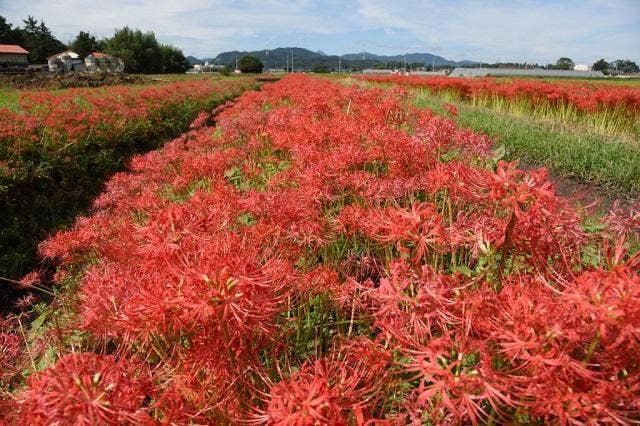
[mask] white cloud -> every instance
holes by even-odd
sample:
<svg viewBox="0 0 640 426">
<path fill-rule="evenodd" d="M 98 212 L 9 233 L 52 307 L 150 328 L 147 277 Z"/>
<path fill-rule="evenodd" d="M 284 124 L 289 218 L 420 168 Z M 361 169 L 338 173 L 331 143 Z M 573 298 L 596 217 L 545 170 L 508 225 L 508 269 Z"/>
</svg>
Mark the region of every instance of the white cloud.
<svg viewBox="0 0 640 426">
<path fill-rule="evenodd" d="M 0 0 L 0 13 L 17 25 L 28 15 L 44 20 L 59 38 L 67 42 L 81 30 L 87 30 L 100 36 L 109 36 L 115 29 L 126 25 L 155 33 L 160 40 L 178 45 L 188 54 L 203 56 L 234 49 L 258 49 L 297 45 L 314 49 L 322 49 L 330 53 L 345 53 L 364 49 L 382 53 L 402 53 L 406 51 L 429 51 L 452 59 L 501 60 L 551 61 L 561 56 L 569 56 L 580 62 L 589 62 L 599 57 L 640 59 L 640 0 L 568 0 L 564 1 L 540 0 L 412 0 L 398 1 L 380 0 L 320 1 L 306 0 L 294 2 L 275 0 L 103 0 L 99 2 L 87 0 Z"/>
<path fill-rule="evenodd" d="M 526 0 L 504 1 L 459 1 L 433 0 L 393 2 L 382 0 L 359 0 L 359 13 L 369 28 L 405 29 L 427 44 L 443 45 L 443 54 L 459 59 L 463 57 L 492 61 L 499 58 L 503 60 L 529 60 L 548 61 L 567 54 L 579 60 L 590 60 L 595 56 L 607 55 L 611 57 L 629 56 L 635 58 L 640 58 L 640 2 L 636 0 L 617 0 L 606 2 L 595 0 L 568 1 L 562 2 Z"/>
<path fill-rule="evenodd" d="M 0 13 L 17 25 L 28 15 L 41 19 L 64 41 L 68 41 L 81 30 L 87 30 L 103 37 L 112 34 L 114 29 L 125 25 L 147 31 L 154 31 L 160 40 L 166 42 L 182 42 L 186 52 L 204 55 L 227 49 L 244 48 L 257 48 L 265 44 L 262 40 L 286 38 L 293 42 L 305 35 L 321 37 L 341 32 L 345 27 L 338 23 L 324 20 L 321 5 L 313 2 L 293 2 L 270 0 L 263 1 L 149 0 L 103 0 L 99 2 L 88 0 L 31 0 L 27 6 L 21 1 L 0 0 L 3 6 Z"/>
</svg>

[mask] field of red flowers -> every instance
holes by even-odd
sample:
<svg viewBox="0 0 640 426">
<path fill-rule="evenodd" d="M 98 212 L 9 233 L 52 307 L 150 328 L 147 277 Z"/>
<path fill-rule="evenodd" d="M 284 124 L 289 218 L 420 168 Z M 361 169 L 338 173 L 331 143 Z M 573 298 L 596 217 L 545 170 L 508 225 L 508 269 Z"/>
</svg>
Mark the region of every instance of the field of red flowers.
<svg viewBox="0 0 640 426">
<path fill-rule="evenodd" d="M 48 91 L 27 91 L 21 93 L 18 105 L 13 109 L 1 108 L 0 135 L 0 176 L 20 174 L 21 170 L 20 163 L 30 161 L 22 157 L 29 155 L 35 150 L 60 156 L 69 155 L 88 144 L 115 144 L 121 136 L 137 137 L 141 127 L 154 131 L 169 119 L 180 120 L 180 116 L 171 117 L 172 115 L 189 112 L 180 109 L 186 104 L 194 104 L 201 109 L 207 106 L 204 102 L 228 94 L 237 94 L 240 88 L 250 86 L 248 79 L 214 81 L 192 80 L 144 87 L 116 86 L 103 89 L 68 89 L 62 92 Z"/>
<path fill-rule="evenodd" d="M 586 123 L 605 132 L 640 132 L 640 88 L 578 82 L 547 82 L 529 79 L 514 80 L 510 81 L 491 78 L 461 78 L 405 76 L 364 76 L 363 80 L 372 82 L 397 84 L 404 87 L 423 88 L 438 93 L 443 93 L 455 98 L 469 101 L 474 104 L 533 116 L 558 118 L 564 121 Z"/>
<path fill-rule="evenodd" d="M 496 158 L 488 138 L 457 127 L 453 121 L 411 107 L 406 91 L 346 87 L 324 79 L 294 75 L 244 95 L 217 115 L 215 127 L 204 125 L 208 115 L 203 113 L 187 133 L 154 152 L 134 158 L 129 172 L 116 174 L 95 203 L 95 213 L 41 244 L 41 254 L 57 262 L 56 286 L 73 295 L 57 301 L 59 316 L 32 321 L 41 331 L 34 337 L 20 318 L 5 318 L 0 335 L 0 413 L 9 424 L 218 424 L 223 423 L 282 424 L 626 424 L 640 421 L 640 256 L 638 249 L 640 210 L 614 211 L 595 224 L 554 193 L 544 170 L 525 172 Z M 42 287 L 36 272 L 22 279 L 23 287 Z"/>
<path fill-rule="evenodd" d="M 3 213 L 0 219 L 0 276 L 15 276 L 29 266 L 35 250 L 34 240 L 41 240 L 47 232 L 67 222 L 66 215 L 71 211 L 71 218 L 100 188 L 106 176 L 121 169 L 131 155 L 158 147 L 165 140 L 174 138 L 184 131 L 199 111 L 213 107 L 237 96 L 244 90 L 255 87 L 254 79 L 239 78 L 219 81 L 187 81 L 139 87 L 133 86 L 115 86 L 97 89 L 71 89 L 63 91 L 23 91 L 14 109 L 0 108 L 0 209 Z"/>
</svg>

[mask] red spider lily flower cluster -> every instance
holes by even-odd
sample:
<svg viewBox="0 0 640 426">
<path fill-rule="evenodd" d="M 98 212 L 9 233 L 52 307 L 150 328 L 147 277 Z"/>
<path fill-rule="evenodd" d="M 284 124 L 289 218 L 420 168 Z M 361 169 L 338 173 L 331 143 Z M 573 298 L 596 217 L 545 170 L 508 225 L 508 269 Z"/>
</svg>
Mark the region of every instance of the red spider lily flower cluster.
<svg viewBox="0 0 640 426">
<path fill-rule="evenodd" d="M 610 122 L 606 125 L 613 130 L 633 130 L 635 125 L 640 118 L 640 89 L 601 83 L 547 82 L 528 79 L 503 80 L 492 78 L 463 78 L 403 76 L 395 75 L 393 76 L 365 76 L 360 78 L 366 81 L 380 83 L 392 83 L 403 87 L 424 88 L 437 93 L 448 93 L 459 99 L 468 100 L 477 104 L 508 107 L 524 102 L 529 109 L 546 114 L 562 110 L 560 116 L 564 118 L 569 116 L 569 110 L 578 117 L 588 118 L 596 113 L 603 113 L 600 118 Z M 456 116 L 456 111 L 449 104 L 444 107 L 452 115 Z"/>
<path fill-rule="evenodd" d="M 640 278 L 631 242 L 638 238 L 634 212 L 613 211 L 600 233 L 583 231 L 581 215 L 555 193 L 544 171 L 523 172 L 513 163 L 493 163 L 488 138 L 457 128 L 452 120 L 410 107 L 406 91 L 346 87 L 324 79 L 293 75 L 242 96 L 216 116 L 216 127 L 206 127 L 206 115 L 199 116 L 193 130 L 158 150 L 135 158 L 128 172 L 115 175 L 95 203 L 94 213 L 40 245 L 42 254 L 59 263 L 58 281 L 81 271 L 78 314 L 80 326 L 102 348 L 112 348 L 116 356 L 70 354 L 45 371 L 33 375 L 18 400 L 20 421 L 30 421 L 30 413 L 49 423 L 78 419 L 188 423 L 246 422 L 275 424 L 472 423 L 625 423 L 639 420 L 640 365 L 637 360 L 640 323 Z M 100 371 L 101 380 L 95 386 L 91 378 Z M 74 390 L 61 395 L 60 384 Z M 80 385 L 94 387 L 84 394 Z"/>
<path fill-rule="evenodd" d="M 22 397 L 25 401 L 20 407 L 19 419 L 26 424 L 40 425 L 51 424 L 51 419 L 60 424 L 94 425 L 99 424 L 140 424 L 150 419 L 141 408 L 151 391 L 149 376 L 128 365 L 116 363 L 112 357 L 85 353 L 83 354 L 69 354 L 59 359 L 54 366 L 29 378 L 27 391 Z"/>
<path fill-rule="evenodd" d="M 204 103 L 208 99 L 239 93 L 241 88 L 249 85 L 247 80 L 227 81 L 217 82 L 213 84 L 209 81 L 185 81 L 145 87 L 115 86 L 99 90 L 89 89 L 69 89 L 59 93 L 48 91 L 34 91 L 22 92 L 15 111 L 1 107 L 0 138 L 2 145 L 0 156 L 3 165 L 0 171 L 7 175 L 18 166 L 22 155 L 28 155 L 34 149 L 50 155 L 66 155 L 87 143 L 110 143 L 124 132 L 132 132 L 136 126 L 142 128 L 160 125 L 154 117 L 159 111 L 181 103 L 194 102 Z"/>
<path fill-rule="evenodd" d="M 160 85 L 156 85 L 139 88 L 124 86 L 115 86 L 99 91 L 88 89 L 68 89 L 61 93 L 42 91 L 22 92 L 19 103 L 19 112 L 9 115 L 17 121 L 3 120 L 3 136 L 11 136 L 17 138 L 28 138 L 25 134 L 16 132 L 16 128 L 43 126 L 51 133 L 58 135 L 58 140 L 69 142 L 89 131 L 96 132 L 107 132 L 123 125 L 123 120 L 146 117 L 167 103 L 174 103 L 189 99 L 193 100 L 208 97 L 216 93 L 222 93 L 237 82 L 227 80 L 215 83 L 201 80 L 192 80 Z M 21 126 L 19 122 L 27 123 Z"/>
<path fill-rule="evenodd" d="M 467 98 L 493 96 L 499 96 L 508 99 L 526 98 L 535 103 L 550 101 L 552 104 L 569 103 L 581 110 L 594 111 L 599 108 L 614 109 L 621 106 L 636 114 L 640 113 L 640 89 L 604 84 L 585 83 L 547 82 L 528 79 L 500 80 L 492 78 L 458 78 L 436 77 L 394 76 L 367 76 L 362 78 L 369 81 L 392 83 L 413 87 L 426 87 L 439 91 L 452 90 Z"/>
</svg>

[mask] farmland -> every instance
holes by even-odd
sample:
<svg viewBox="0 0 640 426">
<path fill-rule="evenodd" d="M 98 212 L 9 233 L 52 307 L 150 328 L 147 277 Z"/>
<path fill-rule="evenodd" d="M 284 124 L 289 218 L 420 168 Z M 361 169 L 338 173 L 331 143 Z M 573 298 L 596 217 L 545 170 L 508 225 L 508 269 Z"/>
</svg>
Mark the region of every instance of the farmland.
<svg viewBox="0 0 640 426">
<path fill-rule="evenodd" d="M 37 245 L 47 234 L 71 222 L 76 214 L 86 210 L 92 200 L 100 191 L 107 176 L 121 169 L 131 155 L 151 149 L 187 130 L 189 124 L 202 109 L 212 108 L 236 96 L 244 90 L 255 86 L 253 79 L 241 79 L 213 81 L 200 80 L 138 86 L 115 86 L 87 89 L 46 90 L 28 91 L 6 90 L 6 106 L 1 110 L 0 135 L 0 204 L 3 214 L 0 218 L 0 276 L 12 278 L 33 266 Z"/>
<path fill-rule="evenodd" d="M 640 210 L 633 204 L 596 215 L 557 194 L 546 169 L 521 170 L 515 160 L 534 151 L 524 138 L 520 149 L 515 140 L 522 132 L 546 145 L 564 132 L 520 120 L 512 138 L 499 141 L 510 151 L 507 157 L 492 138 L 470 129 L 501 119 L 486 131 L 500 137 L 509 114 L 464 100 L 445 99 L 427 91 L 378 83 L 365 85 L 303 75 L 291 75 L 249 91 L 250 81 L 208 84 L 205 97 L 217 102 L 192 106 L 188 127 L 166 122 L 176 116 L 175 104 L 151 122 L 148 109 L 136 110 L 140 98 L 162 105 L 164 95 L 115 93 L 129 108 L 117 117 L 86 92 L 72 92 L 103 115 L 90 125 L 53 114 L 45 129 L 14 120 L 4 126 L 5 151 L 13 153 L 9 184 L 24 175 L 33 183 L 43 167 L 30 168 L 32 155 L 80 146 L 76 159 L 87 156 L 88 131 L 106 147 L 132 139 L 131 115 L 142 117 L 142 128 L 168 125 L 186 132 L 155 150 L 133 156 L 126 169 L 111 176 L 87 213 L 40 243 L 39 254 L 56 272 L 36 270 L 11 283 L 23 292 L 18 313 L 3 318 L 0 336 L 0 414 L 14 424 L 121 423 L 214 424 L 237 423 L 304 424 L 461 424 L 630 423 L 640 420 L 640 368 L 637 357 L 640 322 Z M 587 155 L 603 156 L 603 168 L 623 164 L 621 175 L 575 173 L 579 178 L 632 192 L 638 188 L 631 181 L 637 162 L 624 162 L 633 146 L 626 117 L 618 110 L 611 117 L 617 124 L 597 130 L 585 112 L 570 112 L 605 144 L 613 136 L 625 142 Z M 55 106 L 70 100 L 41 94 L 25 111 L 57 111 Z M 169 83 L 200 94 L 201 82 Z M 216 104 L 243 91 L 232 104 L 214 111 Z M 569 169 L 579 170 L 579 160 L 563 160 Z M 541 153 L 540 163 L 560 158 Z M 567 147 L 579 139 L 558 140 Z M 570 149 L 586 150 L 591 142 Z M 187 90 L 174 86 L 171 94 Z"/>
<path fill-rule="evenodd" d="M 456 108 L 456 120 L 459 125 L 490 135 L 496 144 L 505 148 L 506 158 L 523 160 L 531 164 L 546 167 L 556 174 L 588 183 L 617 197 L 636 197 L 639 190 L 640 174 L 640 121 L 637 101 L 640 97 L 640 92 L 632 86 L 623 86 L 612 90 L 602 83 L 566 81 L 542 83 L 536 80 L 488 79 L 481 81 L 444 82 L 440 79 L 405 79 L 397 77 L 367 78 L 369 82 L 388 84 L 392 80 L 409 89 L 414 96 L 416 105 L 430 108 L 439 113 L 450 117 L 444 106 L 453 104 Z M 568 90 L 579 93 L 575 101 L 588 102 L 593 106 L 581 112 L 570 104 L 575 100 L 569 98 L 554 105 L 544 98 L 546 93 L 555 100 L 557 93 L 562 93 Z M 538 98 L 528 99 L 526 92 L 541 85 L 543 90 Z M 616 104 L 611 108 L 598 105 L 598 96 Z M 497 87 L 498 93 L 491 94 L 492 87 Z M 617 97 L 619 103 L 611 101 Z M 517 98 L 511 103 L 510 98 Z"/>
</svg>

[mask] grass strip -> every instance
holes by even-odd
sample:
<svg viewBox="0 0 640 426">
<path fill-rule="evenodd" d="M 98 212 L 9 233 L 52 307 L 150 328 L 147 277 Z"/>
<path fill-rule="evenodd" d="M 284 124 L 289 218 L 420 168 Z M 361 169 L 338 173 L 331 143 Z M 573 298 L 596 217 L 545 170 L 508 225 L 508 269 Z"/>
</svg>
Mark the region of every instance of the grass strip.
<svg viewBox="0 0 640 426">
<path fill-rule="evenodd" d="M 472 106 L 464 102 L 451 102 L 422 90 L 415 90 L 415 105 L 422 108 L 431 108 L 436 114 L 445 115 L 444 104 L 453 103 L 458 109 L 457 125 L 487 134 L 499 145 L 504 145 L 508 159 L 523 158 L 534 165 L 547 167 L 555 173 L 575 178 L 584 182 L 594 184 L 620 195 L 636 195 L 640 190 L 640 145 L 621 138 L 606 137 L 601 134 L 555 129 L 546 123 L 524 117 L 516 117 L 483 107 Z"/>
</svg>

